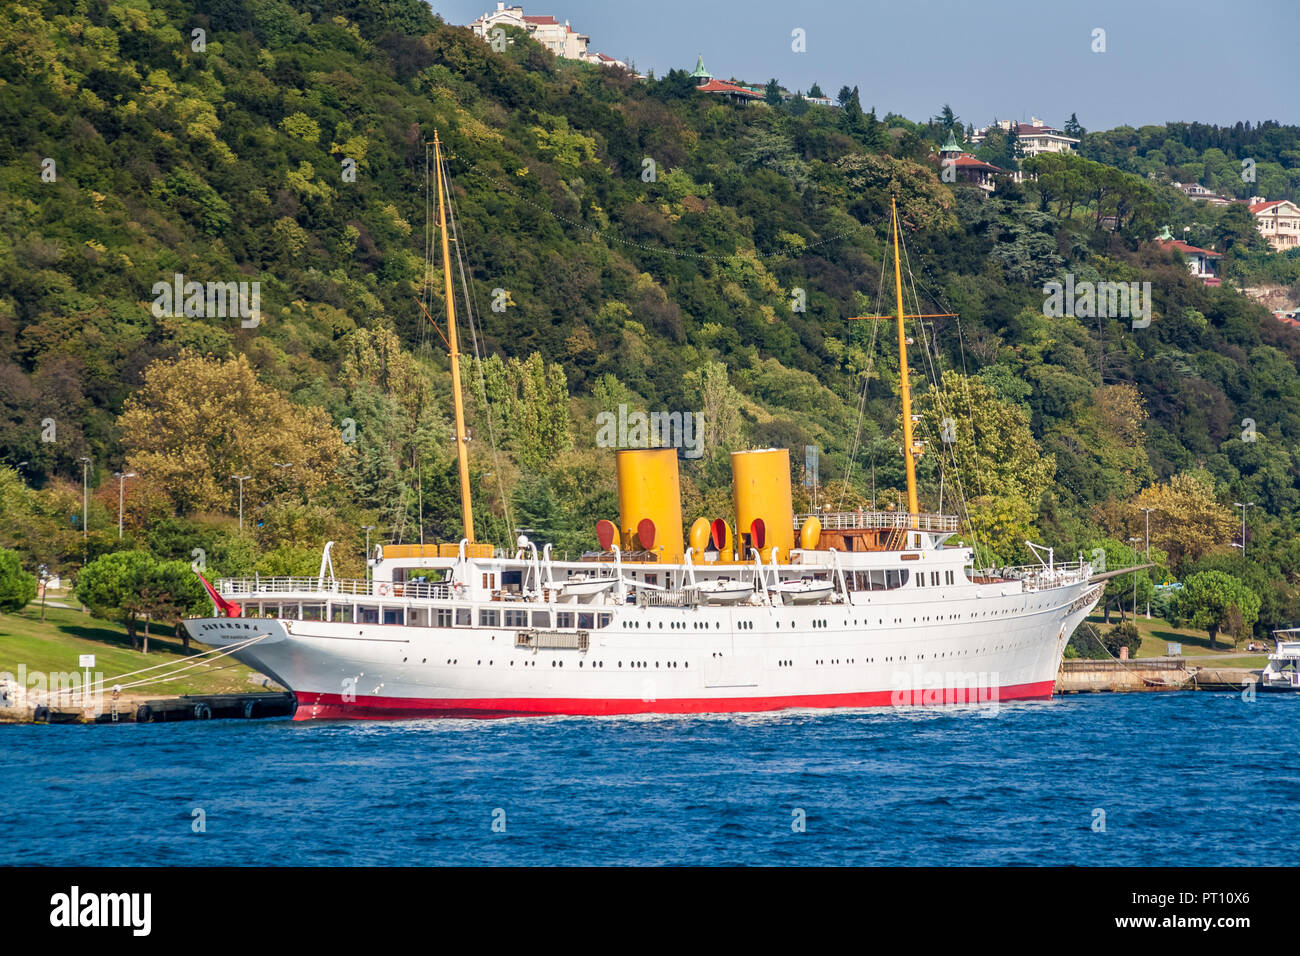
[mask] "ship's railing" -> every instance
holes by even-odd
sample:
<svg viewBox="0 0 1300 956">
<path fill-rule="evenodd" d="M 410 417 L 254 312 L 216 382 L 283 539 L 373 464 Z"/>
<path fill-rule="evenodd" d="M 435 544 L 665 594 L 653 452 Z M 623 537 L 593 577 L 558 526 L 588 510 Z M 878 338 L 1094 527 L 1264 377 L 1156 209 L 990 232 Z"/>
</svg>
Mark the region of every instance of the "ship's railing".
<svg viewBox="0 0 1300 956">
<path fill-rule="evenodd" d="M 957 532 L 959 520 L 957 516 L 925 513 L 914 514 L 892 511 L 851 511 L 847 512 L 826 512 L 796 515 L 794 519 L 795 529 L 801 528 L 806 520 L 814 517 L 818 519 L 823 530 L 833 531 L 842 530 L 901 529 L 934 532 Z"/>
<path fill-rule="evenodd" d="M 316 577 L 260 577 L 220 579 L 216 582 L 216 590 L 224 596 L 244 598 L 290 594 L 337 595 L 384 598 L 451 599 L 451 589 L 447 584 L 416 582 L 396 583 L 336 578 L 322 581 Z"/>
<path fill-rule="evenodd" d="M 645 589 L 636 591 L 636 602 L 638 606 L 643 606 L 657 607 L 661 606 L 672 607 L 686 606 L 691 603 L 691 596 L 682 591 L 662 590 L 651 590 Z"/>
<path fill-rule="evenodd" d="M 1025 590 L 1033 591 L 1050 589 L 1076 583 L 1091 575 L 1091 566 L 1084 561 L 1056 563 L 1051 569 L 1041 565 L 1018 566 L 983 569 L 974 573 L 973 578 L 979 583 L 992 583 L 1017 581 L 1022 582 Z"/>
</svg>

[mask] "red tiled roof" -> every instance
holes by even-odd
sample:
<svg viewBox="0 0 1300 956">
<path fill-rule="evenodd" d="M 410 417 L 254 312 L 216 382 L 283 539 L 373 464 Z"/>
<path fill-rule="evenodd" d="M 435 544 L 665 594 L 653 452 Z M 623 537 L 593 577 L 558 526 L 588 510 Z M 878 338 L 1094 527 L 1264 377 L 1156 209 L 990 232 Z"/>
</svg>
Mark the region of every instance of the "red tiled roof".
<svg viewBox="0 0 1300 956">
<path fill-rule="evenodd" d="M 956 168 L 963 169 L 984 169 L 993 172 L 1001 173 L 1006 171 L 1001 168 L 979 160 L 971 155 L 963 153 L 958 156 L 953 160 L 953 164 Z"/>
<path fill-rule="evenodd" d="M 1266 201 L 1259 203 L 1253 204 L 1249 206 L 1250 212 L 1254 214 L 1265 211 L 1273 207 L 1280 205 L 1282 201 Z"/>
<path fill-rule="evenodd" d="M 542 25 L 558 25 L 558 21 L 552 16 L 524 16 L 523 19 L 526 22 Z"/>
<path fill-rule="evenodd" d="M 1200 255 L 1211 258 L 1222 258 L 1222 254 L 1212 251 L 1192 246 L 1180 240 L 1164 240 L 1160 242 L 1162 246 L 1171 246 L 1184 254 Z"/>
<path fill-rule="evenodd" d="M 764 95 L 739 86 L 715 79 L 711 79 L 706 83 L 696 87 L 697 91 L 709 93 L 736 93 L 755 98 L 762 98 Z"/>
</svg>

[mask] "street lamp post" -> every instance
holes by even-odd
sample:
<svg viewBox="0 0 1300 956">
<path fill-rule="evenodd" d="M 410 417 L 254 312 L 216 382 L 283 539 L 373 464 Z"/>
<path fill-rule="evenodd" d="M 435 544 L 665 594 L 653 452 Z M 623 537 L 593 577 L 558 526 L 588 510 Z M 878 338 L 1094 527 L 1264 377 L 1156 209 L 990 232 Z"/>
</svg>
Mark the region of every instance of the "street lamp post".
<svg viewBox="0 0 1300 956">
<path fill-rule="evenodd" d="M 365 578 L 367 582 L 370 580 L 371 558 L 369 544 L 370 536 L 370 532 L 375 530 L 375 526 L 362 526 L 366 536 L 365 551 Z"/>
<path fill-rule="evenodd" d="M 1150 562 L 1149 546 L 1150 515 L 1154 508 L 1140 508 L 1145 514 L 1145 561 Z M 1150 600 L 1148 600 L 1146 610 L 1146 616 L 1147 620 L 1151 620 L 1150 609 Z"/>
<path fill-rule="evenodd" d="M 119 482 L 119 540 L 123 539 L 123 518 L 124 496 L 124 483 L 125 479 L 138 476 L 136 472 L 114 472 L 114 477 L 118 478 Z"/>
<path fill-rule="evenodd" d="M 1133 582 L 1134 586 L 1133 599 L 1133 607 L 1134 625 L 1136 629 L 1137 611 L 1136 613 L 1138 572 L 1135 561 L 1134 575 Z M 1132 535 L 1128 540 L 1132 544 L 1136 556 L 1136 550 L 1135 543 L 1143 539 Z"/>
<path fill-rule="evenodd" d="M 244 481 L 250 479 L 252 475 L 236 475 L 229 476 L 239 482 L 239 529 L 242 534 L 243 520 L 243 485 Z"/>
<path fill-rule="evenodd" d="M 88 533 L 88 468 L 90 461 L 89 457 L 82 456 L 78 460 L 83 463 L 83 562 L 88 558 L 88 545 L 87 541 Z"/>
<path fill-rule="evenodd" d="M 1246 517 L 1247 509 L 1257 505 L 1253 502 L 1244 503 L 1234 502 L 1234 506 L 1242 509 L 1242 524 L 1240 548 L 1244 562 L 1246 555 Z"/>
</svg>

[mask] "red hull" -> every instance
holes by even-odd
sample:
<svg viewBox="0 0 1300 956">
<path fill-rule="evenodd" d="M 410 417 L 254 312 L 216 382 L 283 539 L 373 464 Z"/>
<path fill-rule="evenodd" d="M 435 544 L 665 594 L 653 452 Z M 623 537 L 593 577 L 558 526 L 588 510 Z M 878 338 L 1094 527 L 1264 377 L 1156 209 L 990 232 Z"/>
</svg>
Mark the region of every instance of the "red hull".
<svg viewBox="0 0 1300 956">
<path fill-rule="evenodd" d="M 361 700 L 345 701 L 341 695 L 299 692 L 295 720 L 338 719 L 504 718 L 508 717 L 562 715 L 575 716 L 757 712 L 796 708 L 859 708 L 901 706 L 929 706 L 1051 699 L 1056 681 L 1048 681 L 997 688 L 930 689 L 771 697 L 685 698 L 666 700 L 555 698 L 489 698 L 485 699 L 368 697 Z"/>
</svg>

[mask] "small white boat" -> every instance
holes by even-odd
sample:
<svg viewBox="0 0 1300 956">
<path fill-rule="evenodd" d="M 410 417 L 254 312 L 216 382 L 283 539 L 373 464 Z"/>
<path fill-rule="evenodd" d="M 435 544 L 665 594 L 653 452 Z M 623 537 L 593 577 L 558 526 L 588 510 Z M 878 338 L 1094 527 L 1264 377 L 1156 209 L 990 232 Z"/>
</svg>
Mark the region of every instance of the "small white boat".
<svg viewBox="0 0 1300 956">
<path fill-rule="evenodd" d="M 572 597 L 591 596 L 602 593 L 618 583 L 619 578 L 601 576 L 579 577 L 575 576 L 563 582 L 560 588 L 562 595 Z"/>
<path fill-rule="evenodd" d="M 830 598 L 835 589 L 834 582 L 807 578 L 782 581 L 775 586 L 775 591 L 786 605 L 803 605 L 820 603 Z"/>
<path fill-rule="evenodd" d="M 1288 641 L 1281 639 L 1285 636 L 1300 637 L 1300 629 L 1290 629 L 1274 632 L 1277 639 L 1276 651 L 1268 656 L 1268 663 L 1261 675 L 1259 689 L 1265 691 L 1300 691 L 1300 639 Z"/>
<path fill-rule="evenodd" d="M 754 583 L 725 577 L 696 582 L 685 586 L 682 590 L 696 593 L 701 601 L 711 604 L 735 604 L 745 601 L 754 594 Z"/>
</svg>

